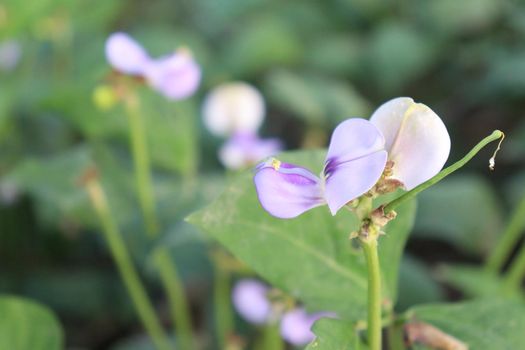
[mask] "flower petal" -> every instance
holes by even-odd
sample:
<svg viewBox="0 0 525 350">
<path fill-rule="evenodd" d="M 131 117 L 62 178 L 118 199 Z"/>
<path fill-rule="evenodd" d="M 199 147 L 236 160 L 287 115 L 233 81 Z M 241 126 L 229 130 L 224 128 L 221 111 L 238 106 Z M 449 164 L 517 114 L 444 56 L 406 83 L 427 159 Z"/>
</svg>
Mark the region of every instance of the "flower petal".
<svg viewBox="0 0 525 350">
<path fill-rule="evenodd" d="M 231 138 L 223 145 L 219 151 L 219 158 L 225 167 L 236 170 L 248 167 L 263 159 L 276 154 L 282 149 L 282 144 L 279 140 L 274 138 L 270 139 L 261 139 L 255 135 L 247 134 L 237 134 Z"/>
<path fill-rule="evenodd" d="M 108 61 L 112 67 L 121 72 L 126 74 L 137 75 L 141 75 L 145 65 L 149 62 L 149 57 L 144 48 L 128 35 L 124 33 L 118 32 L 110 35 L 106 41 L 105 50 L 106 56 Z"/>
<path fill-rule="evenodd" d="M 334 166 L 341 163 L 368 155 L 384 148 L 384 138 L 378 129 L 371 123 L 365 119 L 357 118 L 352 118 L 341 123 L 337 126 L 332 135 L 326 159 L 326 164 L 330 163 Z"/>
<path fill-rule="evenodd" d="M 371 122 L 379 128 L 385 135 L 389 160 L 394 161 L 392 178 L 396 179 L 402 182 L 407 190 L 411 189 L 431 178 L 441 170 L 449 155 L 451 144 L 450 137 L 446 128 L 439 116 L 424 104 L 416 103 L 411 98 L 397 98 L 382 105 L 372 116 Z"/>
<path fill-rule="evenodd" d="M 381 150 L 368 155 L 340 164 L 333 168 L 326 178 L 325 189 L 325 197 L 331 212 L 333 216 L 348 202 L 364 194 L 374 186 L 380 178 L 385 168 L 387 157 L 387 151 Z"/>
<path fill-rule="evenodd" d="M 259 281 L 251 279 L 247 279 L 238 282 L 232 290 L 232 301 L 235 308 L 240 315 L 246 320 L 255 324 L 263 324 L 269 321 L 272 309 L 271 304 L 267 297 L 268 287 Z"/>
<path fill-rule="evenodd" d="M 303 309 L 299 308 L 286 313 L 283 317 L 280 326 L 280 331 L 283 339 L 292 344 L 298 346 L 303 346 L 314 340 L 315 336 L 311 330 L 311 328 L 318 319 L 329 316 L 334 317 L 336 316 L 332 313 L 324 312 L 309 314 Z"/>
<path fill-rule="evenodd" d="M 264 120 L 265 106 L 263 98 L 259 91 L 252 86 L 242 82 L 233 82 L 220 85 L 211 91 L 206 98 L 202 109 L 204 123 L 210 132 L 218 136 L 228 136 L 238 133 L 248 133 L 255 134 Z"/>
<path fill-rule="evenodd" d="M 201 78 L 201 70 L 199 66 L 188 51 L 182 49 L 172 54 L 149 62 L 144 69 L 144 74 L 150 85 L 155 89 L 166 97 L 173 100 L 179 100 L 187 98 L 194 94 L 199 86 Z"/>
<path fill-rule="evenodd" d="M 272 215 L 279 218 L 293 218 L 312 208 L 325 204 L 322 192 L 319 178 L 317 177 L 307 169 L 286 163 L 282 163 L 274 158 L 270 160 L 258 166 L 254 179 L 258 197 L 260 202 L 264 209 Z"/>
</svg>

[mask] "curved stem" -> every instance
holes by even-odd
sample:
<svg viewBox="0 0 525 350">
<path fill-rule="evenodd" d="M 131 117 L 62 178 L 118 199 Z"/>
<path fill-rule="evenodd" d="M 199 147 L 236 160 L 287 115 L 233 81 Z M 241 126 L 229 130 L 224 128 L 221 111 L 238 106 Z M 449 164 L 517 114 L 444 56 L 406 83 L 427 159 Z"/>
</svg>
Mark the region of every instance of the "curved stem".
<svg viewBox="0 0 525 350">
<path fill-rule="evenodd" d="M 504 231 L 500 240 L 489 257 L 486 263 L 486 269 L 491 272 L 496 273 L 500 271 L 512 252 L 514 247 L 518 241 L 522 230 L 525 226 L 525 196 L 524 196 L 514 211 L 510 220 Z"/>
<path fill-rule="evenodd" d="M 363 249 L 367 265 L 368 273 L 368 325 L 367 329 L 368 341 L 369 350 L 381 350 L 381 333 L 382 329 L 381 314 L 381 280 L 380 267 L 377 246 L 377 241 L 376 237 L 371 239 L 360 239 Z"/>
<path fill-rule="evenodd" d="M 214 279 L 215 277 L 214 288 L 214 293 L 215 317 L 217 338 L 220 349 L 227 349 L 228 338 L 233 332 L 233 319 L 230 292 L 231 292 L 230 279 L 230 274 L 217 262 L 214 263 L 215 268 Z"/>
<path fill-rule="evenodd" d="M 150 169 L 151 169 L 144 124 L 140 110 L 139 101 L 136 95 L 129 93 L 126 97 L 126 109 L 128 117 L 130 129 L 130 139 L 135 168 L 135 172 L 138 194 L 147 234 L 151 238 L 157 237 L 159 232 L 158 223 L 156 217 L 155 202 Z M 156 253 L 155 260 L 159 268 L 160 278 L 169 300 L 171 317 L 175 325 L 179 347 L 183 349 L 194 349 L 191 319 L 187 301 L 184 291 L 184 286 L 177 272 L 176 266 L 172 260 L 166 247 L 161 247 Z"/>
<path fill-rule="evenodd" d="M 387 213 L 393 210 L 404 202 L 416 196 L 420 192 L 437 183 L 447 176 L 464 166 L 468 162 L 483 148 L 488 144 L 504 137 L 504 133 L 496 129 L 493 133 L 482 140 L 469 152 L 460 160 L 448 167 L 444 169 L 439 173 L 430 179 L 411 190 L 405 193 L 399 197 L 393 200 L 384 207 L 384 212 Z M 494 155 L 490 160 L 490 168 L 493 169 Z M 499 151 L 499 144 L 498 149 Z"/>
<path fill-rule="evenodd" d="M 157 317 L 153 307 L 150 302 L 145 289 L 134 267 L 130 256 L 117 226 L 113 220 L 105 194 L 101 186 L 97 180 L 92 179 L 85 184 L 93 206 L 101 223 L 106 240 L 118 269 L 134 305 L 145 328 L 157 348 L 161 350 L 167 350 L 171 348 L 167 337 Z"/>
</svg>

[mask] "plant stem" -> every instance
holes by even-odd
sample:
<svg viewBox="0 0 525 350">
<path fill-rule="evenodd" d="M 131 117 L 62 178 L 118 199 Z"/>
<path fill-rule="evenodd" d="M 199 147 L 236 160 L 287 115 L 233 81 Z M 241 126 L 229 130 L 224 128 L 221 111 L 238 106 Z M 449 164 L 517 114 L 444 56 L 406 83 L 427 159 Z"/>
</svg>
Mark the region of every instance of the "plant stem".
<svg viewBox="0 0 525 350">
<path fill-rule="evenodd" d="M 150 238 L 158 237 L 159 229 L 156 217 L 154 194 L 151 177 L 150 162 L 144 125 L 140 111 L 139 101 L 136 95 L 129 93 L 126 97 L 126 107 L 130 128 L 130 135 L 132 152 L 134 160 L 136 181 L 140 205 L 144 219 L 147 233 Z M 184 292 L 184 286 L 179 276 L 175 265 L 169 255 L 169 250 L 165 247 L 160 247 L 156 253 L 155 260 L 159 269 L 160 278 L 169 300 L 171 317 L 175 325 L 177 337 L 177 342 L 181 349 L 194 349 L 191 319 L 187 301 Z"/>
<path fill-rule="evenodd" d="M 166 350 L 170 349 L 169 341 L 155 313 L 154 309 L 149 300 L 145 289 L 134 267 L 130 256 L 120 233 L 114 221 L 103 189 L 99 182 L 95 179 L 92 179 L 87 182 L 86 187 L 92 204 L 102 225 L 106 240 L 119 271 L 141 320 L 156 347 L 161 350 Z"/>
<path fill-rule="evenodd" d="M 150 162 L 144 125 L 140 111 L 138 99 L 134 94 L 129 93 L 126 99 L 126 110 L 129 122 L 131 147 L 134 160 L 136 183 L 142 212 L 146 227 L 146 231 L 150 238 L 155 237 L 158 231 L 158 225 L 156 220 L 154 196 L 153 192 L 150 169 Z"/>
<path fill-rule="evenodd" d="M 193 341 L 192 329 L 192 325 L 190 316 L 190 312 L 184 291 L 184 287 L 168 251 L 164 246 L 158 249 L 155 257 L 159 271 L 161 280 L 165 288 L 169 300 L 170 312 L 174 321 L 177 330 L 176 337 L 179 349 L 195 349 Z"/>
<path fill-rule="evenodd" d="M 278 325 L 276 324 L 266 325 L 262 330 L 262 333 L 256 346 L 256 350 L 285 350 L 285 344 L 280 334 Z"/>
<path fill-rule="evenodd" d="M 520 284 L 525 276 L 525 241 L 521 247 L 517 257 L 515 259 L 508 272 L 504 278 L 506 286 L 510 288 L 518 288 Z"/>
<path fill-rule="evenodd" d="M 416 196 L 420 192 L 437 183 L 447 176 L 464 166 L 467 163 L 483 148 L 488 144 L 504 137 L 504 133 L 496 129 L 493 133 L 482 140 L 460 160 L 448 167 L 444 169 L 439 173 L 430 179 L 411 190 L 405 193 L 399 197 L 393 200 L 384 207 L 384 212 L 389 213 L 404 202 Z M 490 163 L 491 168 L 494 166 Z M 490 159 L 493 161 L 494 157 Z"/>
<path fill-rule="evenodd" d="M 486 269 L 491 272 L 496 273 L 500 271 L 512 252 L 512 250 L 518 241 L 522 230 L 525 226 L 525 196 L 524 196 L 513 213 L 510 221 L 506 227 L 500 240 L 486 262 Z"/>
<path fill-rule="evenodd" d="M 370 350 L 381 350 L 381 333 L 382 329 L 381 314 L 381 280 L 380 267 L 377 246 L 377 239 L 376 237 L 369 239 L 360 239 L 366 260 L 368 272 L 368 324 L 367 328 L 368 344 Z"/>
<path fill-rule="evenodd" d="M 215 314 L 216 328 L 218 344 L 220 349 L 227 349 L 228 337 L 233 333 L 233 320 L 230 292 L 230 274 L 222 268 L 218 262 L 214 262 L 215 270 L 214 296 Z"/>
</svg>

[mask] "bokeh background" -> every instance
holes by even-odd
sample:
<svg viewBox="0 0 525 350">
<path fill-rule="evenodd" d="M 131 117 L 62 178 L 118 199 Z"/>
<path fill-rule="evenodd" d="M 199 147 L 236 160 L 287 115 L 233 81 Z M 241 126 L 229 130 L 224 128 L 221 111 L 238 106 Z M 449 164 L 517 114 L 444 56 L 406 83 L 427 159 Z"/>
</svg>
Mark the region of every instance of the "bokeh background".
<svg viewBox="0 0 525 350">
<path fill-rule="evenodd" d="M 282 138 L 287 149 L 324 147 L 335 124 L 351 116 L 368 117 L 377 105 L 395 96 L 409 96 L 430 106 L 444 121 L 452 137 L 452 162 L 494 129 L 502 129 L 507 135 L 494 172 L 487 169 L 492 150 L 484 150 L 466 168 L 420 196 L 418 217 L 402 270 L 400 310 L 421 301 L 456 300 L 466 293 L 452 282 L 468 281 L 443 265 L 481 262 L 501 232 L 511 209 L 525 193 L 525 2 L 490 0 L 383 1 L 377 0 L 211 0 L 143 1 L 41 0 L 37 1 L 1 0 L 0 15 L 0 292 L 28 296 L 54 309 L 65 328 L 67 346 L 76 349 L 136 349 L 142 332 L 101 235 L 92 209 L 78 179 L 90 164 L 98 165 L 112 208 L 161 314 L 167 318 L 167 310 L 148 253 L 158 244 L 169 246 L 184 278 L 197 328 L 202 339 L 213 337 L 210 252 L 214 244 L 181 219 L 216 196 L 229 176 L 217 159 L 217 149 L 224 140 L 212 136 L 203 126 L 199 108 L 207 91 L 222 82 L 244 80 L 259 88 L 266 99 L 268 112 L 262 135 Z M 121 107 L 102 110 L 92 101 L 95 89 L 106 82 L 111 70 L 104 57 L 104 41 L 114 31 L 127 31 L 156 56 L 184 45 L 190 49 L 203 69 L 203 82 L 197 94 L 187 101 L 170 102 L 145 89 L 141 90 L 161 221 L 166 231 L 156 243 L 146 243 L 140 230 L 141 218 L 134 187 L 132 160 L 128 148 L 128 125 Z"/>
</svg>

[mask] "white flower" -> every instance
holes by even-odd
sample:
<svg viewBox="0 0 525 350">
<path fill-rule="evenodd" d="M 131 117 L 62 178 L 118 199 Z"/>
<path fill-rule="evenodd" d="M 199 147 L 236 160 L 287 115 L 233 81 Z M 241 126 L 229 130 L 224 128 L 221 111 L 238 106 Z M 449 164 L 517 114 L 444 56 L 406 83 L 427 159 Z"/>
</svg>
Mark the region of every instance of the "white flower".
<svg viewBox="0 0 525 350">
<path fill-rule="evenodd" d="M 393 162 L 392 174 L 391 178 L 398 180 L 403 183 L 406 190 L 411 189 L 433 177 L 442 169 L 450 153 L 451 143 L 449 135 L 445 126 L 437 114 L 424 104 L 414 102 L 412 98 L 400 97 L 391 100 L 380 106 L 371 116 L 370 121 L 381 131 L 385 138 L 385 147 L 388 153 L 388 160 Z"/>
<path fill-rule="evenodd" d="M 263 121 L 265 113 L 265 106 L 263 98 L 257 89 L 250 85 L 242 82 L 233 82 L 220 85 L 211 91 L 205 99 L 202 112 L 205 125 L 210 132 L 218 136 L 230 136 L 236 134 L 256 134 Z"/>
</svg>

